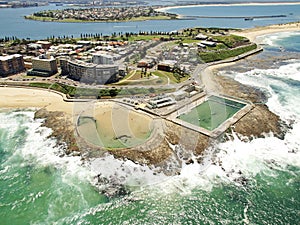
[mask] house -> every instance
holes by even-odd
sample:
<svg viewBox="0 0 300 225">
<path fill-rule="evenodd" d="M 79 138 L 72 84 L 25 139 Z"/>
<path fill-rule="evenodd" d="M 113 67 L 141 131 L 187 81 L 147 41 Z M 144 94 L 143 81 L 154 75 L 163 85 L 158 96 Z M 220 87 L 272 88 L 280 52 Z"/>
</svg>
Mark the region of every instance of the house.
<svg viewBox="0 0 300 225">
<path fill-rule="evenodd" d="M 46 49 L 46 50 L 50 49 L 51 45 L 52 45 L 51 42 L 47 41 L 40 41 L 36 42 L 36 44 L 41 45 L 42 49 Z"/>
<path fill-rule="evenodd" d="M 197 43 L 198 48 L 206 48 L 206 45 L 205 45 L 201 43 Z"/>
<path fill-rule="evenodd" d="M 161 62 L 160 62 L 157 67 L 158 70 L 166 71 L 168 72 L 173 71 L 173 69 L 175 65 L 178 62 L 174 60 L 165 60 Z"/>
<path fill-rule="evenodd" d="M 208 41 L 201 41 L 201 45 L 202 44 L 208 47 L 215 47 L 216 46 L 216 42 Z"/>
<path fill-rule="evenodd" d="M 89 46 L 91 43 L 91 41 L 88 41 L 80 40 L 76 42 L 78 43 L 76 44 L 84 46 Z"/>
<path fill-rule="evenodd" d="M 140 68 L 152 68 L 155 64 L 155 63 L 154 59 L 148 58 L 147 59 L 143 59 L 138 62 L 137 67 Z"/>
<path fill-rule="evenodd" d="M 195 35 L 195 39 L 198 40 L 205 40 L 209 37 L 201 33 L 199 33 L 196 37 Z"/>
</svg>

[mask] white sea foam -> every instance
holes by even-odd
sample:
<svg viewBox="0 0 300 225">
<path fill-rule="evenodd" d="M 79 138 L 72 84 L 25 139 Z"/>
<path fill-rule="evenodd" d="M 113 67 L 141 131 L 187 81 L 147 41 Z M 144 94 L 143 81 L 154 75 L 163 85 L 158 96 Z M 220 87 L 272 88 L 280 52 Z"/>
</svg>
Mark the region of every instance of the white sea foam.
<svg viewBox="0 0 300 225">
<path fill-rule="evenodd" d="M 291 31 L 287 32 L 283 32 L 272 34 L 263 35 L 258 37 L 257 36 L 257 41 L 262 44 L 264 44 L 275 47 L 283 47 L 278 44 L 278 41 L 291 37 L 295 36 L 299 36 L 300 34 L 300 32 L 296 31 L 291 32 Z"/>
<path fill-rule="evenodd" d="M 271 111 L 275 113 L 285 120 L 294 120 L 300 117 L 300 97 L 298 94 L 299 88 L 291 86 L 290 82 L 300 82 L 300 60 L 289 60 L 291 61 L 286 61 L 287 65 L 283 65 L 276 69 L 256 69 L 243 73 L 238 73 L 234 74 L 234 78 L 241 83 L 248 85 L 257 87 L 263 90 L 268 93 L 269 97 L 267 104 Z"/>
<path fill-rule="evenodd" d="M 234 133 L 232 140 L 219 144 L 208 150 L 208 154 L 205 158 L 203 164 L 196 163 L 187 165 L 183 162 L 183 167 L 179 176 L 167 177 L 161 173 L 156 173 L 153 169 L 146 166 L 138 165 L 128 160 L 119 160 L 110 155 L 103 158 L 92 159 L 89 164 L 83 167 L 79 157 L 60 157 L 56 154 L 59 148 L 55 147 L 55 141 L 47 138 L 51 131 L 50 129 L 41 127 L 41 121 L 34 121 L 30 119 L 23 125 L 28 128 L 26 131 L 28 135 L 25 144 L 20 152 L 25 159 L 34 159 L 34 162 L 43 165 L 52 165 L 62 168 L 66 171 L 64 178 L 67 183 L 69 180 L 73 175 L 86 178 L 97 181 L 97 174 L 113 182 L 130 187 L 136 193 L 141 193 L 137 190 L 152 189 L 158 190 L 161 193 L 175 193 L 188 194 L 195 188 L 209 191 L 216 185 L 223 183 L 227 183 L 239 185 L 243 185 L 243 179 L 247 180 L 252 178 L 259 174 L 264 174 L 268 176 L 276 176 L 278 170 L 288 170 L 288 166 L 300 167 L 300 140 L 297 138 L 300 131 L 300 102 L 295 87 L 290 86 L 286 81 L 291 80 L 298 81 L 300 61 L 295 60 L 286 65 L 282 66 L 277 69 L 261 70 L 257 69 L 249 72 L 236 74 L 235 78 L 242 83 L 258 87 L 267 91 L 270 97 L 268 101 L 268 105 L 270 109 L 285 119 L 295 121 L 293 128 L 286 135 L 285 139 L 281 140 L 268 133 L 265 138 L 259 138 L 246 142 L 241 141 Z M 16 124 L 13 120 L 15 114 L 9 114 L 12 118 L 4 118 L 0 117 L 4 122 L 1 128 L 6 128 L 11 127 L 11 133 L 15 132 L 17 128 L 14 128 Z M 30 118 L 33 118 L 33 112 L 26 112 Z M 282 100 L 282 95 L 289 97 Z M 275 86 L 279 90 L 274 90 Z"/>
<path fill-rule="evenodd" d="M 216 185 L 223 183 L 228 183 L 238 185 L 247 185 L 248 180 L 253 180 L 253 178 L 259 174 L 271 177 L 276 177 L 279 171 L 289 171 L 289 166 L 300 168 L 300 142 L 299 138 L 300 128 L 300 104 L 299 87 L 296 85 L 290 85 L 289 81 L 293 81 L 298 82 L 300 77 L 300 64 L 299 60 L 293 60 L 286 62 L 289 64 L 281 66 L 277 69 L 257 69 L 244 73 L 239 73 L 235 75 L 235 79 L 242 83 L 260 88 L 268 93 L 269 97 L 267 104 L 272 111 L 281 116 L 281 118 L 287 121 L 294 121 L 293 128 L 287 132 L 284 140 L 279 139 L 270 134 L 266 134 L 264 138 L 257 138 L 247 142 L 243 141 L 233 132 L 233 139 L 214 146 L 211 150 L 211 154 L 207 154 L 206 161 L 203 165 L 198 164 L 184 165 L 180 175 L 174 177 L 159 185 L 158 186 L 162 193 L 179 192 L 183 194 L 189 193 L 195 188 L 209 191 Z"/>
<path fill-rule="evenodd" d="M 237 80 L 244 83 L 244 81 L 243 80 L 238 77 L 240 76 L 247 77 L 251 77 L 253 76 L 254 81 L 248 85 L 251 85 L 260 86 L 260 85 L 264 86 L 271 81 L 267 80 L 263 80 L 263 84 L 261 84 L 255 81 L 258 77 L 259 78 L 266 76 L 268 78 L 272 77 L 277 78 L 289 79 L 293 80 L 300 81 L 300 61 L 298 60 L 290 60 L 285 62 L 287 63 L 287 64 L 275 69 L 256 69 L 249 71 L 245 73 L 238 73 L 235 77 Z"/>
<path fill-rule="evenodd" d="M 90 167 L 93 173 L 99 175 L 99 177 L 103 177 L 107 179 L 111 182 L 118 184 L 123 184 L 127 186 L 132 189 L 141 188 L 139 187 L 150 185 L 161 182 L 169 178 L 162 173 L 156 172 L 151 168 L 145 165 L 140 165 L 133 162 L 129 160 L 120 160 L 115 158 L 111 155 L 107 155 L 106 157 L 101 158 L 97 158 L 90 160 Z"/>
<path fill-rule="evenodd" d="M 18 111 L 20 112 L 2 113 L 0 115 L 0 121 L 4 121 L 0 123 L 0 127 L 8 131 L 8 139 L 17 138 L 18 132 L 23 129 L 25 130 L 25 140 L 17 146 L 17 148 L 12 150 L 12 154 L 10 158 L 6 160 L 5 165 L 9 165 L 13 162 L 15 158 L 21 156 L 24 160 L 21 166 L 25 166 L 29 164 L 33 164 L 37 166 L 46 166 L 50 165 L 59 168 L 63 169 L 65 171 L 64 175 L 67 179 L 68 176 L 76 176 L 79 178 L 85 179 L 92 176 L 90 172 L 86 168 L 82 166 L 82 162 L 80 161 L 80 157 L 59 157 L 58 153 L 62 151 L 61 147 L 56 146 L 56 141 L 48 137 L 52 132 L 50 128 L 42 127 L 42 119 L 34 120 L 34 111 Z"/>
<path fill-rule="evenodd" d="M 288 132 L 284 140 L 279 139 L 270 134 L 264 138 L 258 138 L 248 142 L 241 141 L 237 136 L 233 134 L 234 139 L 216 146 L 211 151 L 212 155 L 207 155 L 208 163 L 202 164 L 197 163 L 184 166 L 180 175 L 171 178 L 151 188 L 153 188 L 161 193 L 169 194 L 175 192 L 184 195 L 189 195 L 193 189 L 201 189 L 207 191 L 211 191 L 214 186 L 224 183 L 233 184 L 240 186 L 247 185 L 248 180 L 253 180 L 258 174 L 265 175 L 269 177 L 277 177 L 277 171 L 288 171 L 289 166 L 300 167 L 300 140 L 297 138 L 300 131 L 300 124 L 297 122 L 292 131 Z"/>
</svg>

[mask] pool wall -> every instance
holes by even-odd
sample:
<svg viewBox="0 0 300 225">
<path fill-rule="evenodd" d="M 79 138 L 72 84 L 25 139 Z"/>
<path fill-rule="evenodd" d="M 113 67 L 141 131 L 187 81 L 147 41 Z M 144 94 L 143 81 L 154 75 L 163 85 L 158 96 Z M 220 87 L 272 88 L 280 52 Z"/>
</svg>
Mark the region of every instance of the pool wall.
<svg viewBox="0 0 300 225">
<path fill-rule="evenodd" d="M 228 128 L 234 124 L 249 112 L 254 106 L 251 102 L 245 101 L 241 99 L 233 98 L 229 96 L 221 95 L 210 95 L 205 97 L 184 106 L 178 110 L 167 117 L 168 120 L 187 128 L 198 132 L 208 136 L 216 138 L 217 137 L 221 134 L 225 132 Z M 192 110 L 203 103 L 209 100 L 209 98 L 214 98 L 226 101 L 236 103 L 237 106 L 243 106 L 242 108 L 235 113 L 229 118 L 225 120 L 218 126 L 214 129 L 210 130 L 185 121 L 178 118 L 179 117 L 184 114 L 191 111 Z"/>
</svg>

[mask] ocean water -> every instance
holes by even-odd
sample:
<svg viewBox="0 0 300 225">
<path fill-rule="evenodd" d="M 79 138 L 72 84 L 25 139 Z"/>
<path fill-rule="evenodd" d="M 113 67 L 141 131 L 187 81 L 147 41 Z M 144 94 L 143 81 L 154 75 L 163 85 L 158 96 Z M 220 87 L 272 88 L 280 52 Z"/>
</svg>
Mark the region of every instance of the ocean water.
<svg viewBox="0 0 300 225">
<path fill-rule="evenodd" d="M 187 16 L 256 16 L 285 15 L 288 17 L 276 18 L 267 18 L 255 19 L 251 21 L 246 21 L 243 19 L 211 19 L 200 18 L 193 20 L 173 20 L 126 22 L 102 23 L 71 23 L 49 22 L 44 22 L 25 20 L 24 17 L 38 11 L 60 9 L 68 7 L 66 6 L 57 6 L 53 5 L 38 7 L 10 9 L 0 9 L 0 39 L 6 36 L 10 37 L 15 36 L 19 38 L 29 38 L 33 40 L 42 39 L 53 36 L 62 36 L 67 35 L 76 37 L 80 37 L 81 32 L 90 34 L 101 33 L 104 35 L 109 35 L 113 33 L 126 32 L 132 32 L 136 33 L 140 31 L 159 31 L 168 32 L 185 28 L 196 27 L 216 27 L 245 28 L 298 21 L 300 17 L 300 5 L 281 5 L 273 4 L 264 6 L 260 5 L 250 6 L 245 5 L 241 6 L 205 6 L 185 8 L 179 8 L 168 10 L 171 12 Z"/>
<path fill-rule="evenodd" d="M 16 111 L 12 112 L 1 112 L 0 115 L 0 178 L 0 212 L 1 224 L 53 224 L 54 221 L 62 224 L 68 217 L 72 217 L 79 213 L 83 213 L 91 207 L 107 202 L 106 197 L 98 194 L 95 190 L 89 183 L 91 173 L 82 166 L 79 157 L 68 157 L 62 158 L 57 155 L 63 150 L 55 146 L 55 141 L 47 138 L 51 131 L 50 129 L 41 127 L 41 121 L 33 119 L 34 115 L 34 111 Z"/>
<path fill-rule="evenodd" d="M 288 131 L 285 138 L 281 140 L 268 133 L 264 138 L 257 138 L 247 142 L 241 141 L 235 133 L 232 140 L 215 145 L 208 150 L 202 164 L 184 164 L 180 175 L 169 177 L 154 172 L 149 167 L 136 165 L 130 161 L 119 161 L 110 156 L 100 159 L 94 159 L 89 162 L 82 162 L 79 157 L 60 157 L 63 146 L 56 146 L 54 139 L 48 138 L 51 130 L 41 126 L 42 120 L 35 120 L 33 111 L 28 110 L 18 111 L 0 111 L 0 224 L 150 224 L 294 224 L 300 224 L 300 94 L 300 59 L 293 59 L 272 65 L 272 69 L 256 69 L 241 73 L 232 74 L 228 71 L 223 72 L 241 82 L 257 87 L 266 92 L 269 97 L 267 105 L 284 120 L 293 123 L 293 128 Z M 268 44 L 269 51 L 281 52 L 277 49 L 285 48 L 285 52 L 291 50 L 300 52 L 299 45 L 290 46 L 291 40 L 300 40 L 299 32 L 263 36 L 262 41 Z M 131 193 L 124 196 L 109 198 L 101 192 L 121 183 Z M 95 185 L 96 175 L 101 173 L 103 179 L 99 186 Z"/>
</svg>

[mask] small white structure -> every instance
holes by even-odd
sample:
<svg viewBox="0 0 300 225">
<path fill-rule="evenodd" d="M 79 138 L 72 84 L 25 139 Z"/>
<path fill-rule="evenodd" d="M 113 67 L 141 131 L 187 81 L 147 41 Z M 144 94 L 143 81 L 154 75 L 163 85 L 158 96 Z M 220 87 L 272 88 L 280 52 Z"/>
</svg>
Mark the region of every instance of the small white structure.
<svg viewBox="0 0 300 225">
<path fill-rule="evenodd" d="M 155 108 L 160 108 L 171 105 L 175 104 L 176 102 L 173 98 L 169 97 L 162 97 L 164 98 L 160 98 L 150 99 L 148 102 L 147 107 L 154 109 Z"/>
<path fill-rule="evenodd" d="M 209 47 L 215 47 L 216 45 L 216 43 L 211 41 L 201 41 L 201 45 L 202 44 Z"/>
<path fill-rule="evenodd" d="M 201 33 L 199 33 L 195 38 L 195 39 L 200 40 L 205 40 L 209 37 Z"/>
<path fill-rule="evenodd" d="M 77 41 L 77 44 L 80 45 L 86 46 L 91 44 L 91 41 L 88 41 L 81 40 Z"/>
<path fill-rule="evenodd" d="M 206 48 L 206 45 L 205 45 L 201 43 L 197 43 L 197 46 L 200 48 Z"/>
<path fill-rule="evenodd" d="M 176 101 L 179 101 L 185 98 L 186 96 L 187 98 L 188 93 L 187 92 L 182 90 L 179 90 L 173 93 L 172 94 L 172 95 Z"/>
</svg>

